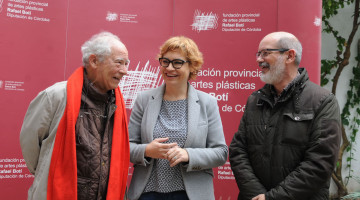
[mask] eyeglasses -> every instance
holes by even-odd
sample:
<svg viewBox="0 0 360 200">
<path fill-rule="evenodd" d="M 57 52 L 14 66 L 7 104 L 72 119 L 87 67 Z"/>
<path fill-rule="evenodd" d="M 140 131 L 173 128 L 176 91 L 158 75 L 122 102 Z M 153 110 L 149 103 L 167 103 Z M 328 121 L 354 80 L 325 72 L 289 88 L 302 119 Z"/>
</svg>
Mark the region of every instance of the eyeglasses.
<svg viewBox="0 0 360 200">
<path fill-rule="evenodd" d="M 173 67 L 173 68 L 178 69 L 180 69 L 183 65 L 184 63 L 189 62 L 191 61 L 186 61 L 179 59 L 170 60 L 166 58 L 159 58 L 159 62 L 161 66 L 167 68 L 170 64 L 171 63 Z"/>
<path fill-rule="evenodd" d="M 282 53 L 288 51 L 289 51 L 289 49 L 281 48 L 279 49 L 264 49 L 256 53 L 256 58 L 260 58 L 258 57 L 264 58 L 270 54 L 275 51 Z"/>
</svg>

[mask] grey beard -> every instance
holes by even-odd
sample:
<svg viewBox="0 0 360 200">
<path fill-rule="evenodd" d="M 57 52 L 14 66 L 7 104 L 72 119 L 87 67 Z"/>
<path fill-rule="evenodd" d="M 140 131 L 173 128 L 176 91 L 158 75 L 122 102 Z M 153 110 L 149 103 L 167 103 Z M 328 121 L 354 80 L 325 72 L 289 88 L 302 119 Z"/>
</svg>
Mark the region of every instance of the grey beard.
<svg viewBox="0 0 360 200">
<path fill-rule="evenodd" d="M 273 66 L 271 66 L 267 63 L 261 63 L 260 66 L 267 67 L 269 66 L 269 72 L 268 70 L 267 74 L 261 74 L 260 79 L 264 82 L 268 84 L 272 84 L 273 85 L 280 82 L 283 78 L 285 69 L 285 65 L 283 62 L 284 59 L 283 58 L 279 58 Z"/>
</svg>

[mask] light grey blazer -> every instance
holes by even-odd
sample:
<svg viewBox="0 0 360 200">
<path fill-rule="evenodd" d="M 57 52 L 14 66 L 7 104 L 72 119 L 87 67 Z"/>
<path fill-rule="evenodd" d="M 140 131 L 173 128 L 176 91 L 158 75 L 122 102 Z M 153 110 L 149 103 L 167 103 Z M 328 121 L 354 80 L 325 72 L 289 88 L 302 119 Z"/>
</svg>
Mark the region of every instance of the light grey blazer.
<svg viewBox="0 0 360 200">
<path fill-rule="evenodd" d="M 188 133 L 184 147 L 188 153 L 189 157 L 189 164 L 181 164 L 181 171 L 186 192 L 190 200 L 210 200 L 215 199 L 213 185 L 213 173 L 212 168 L 220 166 L 226 162 L 228 154 L 228 148 L 225 141 L 222 124 L 216 99 L 212 96 L 206 93 L 197 90 L 188 83 Z M 160 111 L 165 87 L 165 83 L 159 87 L 143 92 L 137 96 L 130 118 L 129 128 L 130 150 L 130 160 L 134 165 L 134 170 L 129 190 L 129 199 L 134 200 L 138 199 L 142 193 L 149 179 L 153 167 L 154 159 L 149 162 L 144 158 L 145 146 L 153 140 L 153 131 Z"/>
</svg>

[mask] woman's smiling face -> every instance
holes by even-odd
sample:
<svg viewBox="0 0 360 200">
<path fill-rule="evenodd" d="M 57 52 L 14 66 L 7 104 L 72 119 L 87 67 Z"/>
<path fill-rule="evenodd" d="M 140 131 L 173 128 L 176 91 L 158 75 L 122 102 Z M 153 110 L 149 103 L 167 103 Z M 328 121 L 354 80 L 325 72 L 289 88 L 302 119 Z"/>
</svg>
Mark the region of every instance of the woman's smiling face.
<svg viewBox="0 0 360 200">
<path fill-rule="evenodd" d="M 168 67 L 161 67 L 161 73 L 166 85 L 170 85 L 177 86 L 175 85 L 181 86 L 182 84 L 187 85 L 187 83 L 189 79 L 190 71 L 189 62 L 185 62 L 180 69 L 176 69 L 174 68 L 172 63 L 170 63 Z M 171 61 L 177 59 L 184 60 L 182 61 L 187 61 L 187 59 L 179 49 L 175 50 L 166 52 L 162 57 L 167 59 Z"/>
</svg>

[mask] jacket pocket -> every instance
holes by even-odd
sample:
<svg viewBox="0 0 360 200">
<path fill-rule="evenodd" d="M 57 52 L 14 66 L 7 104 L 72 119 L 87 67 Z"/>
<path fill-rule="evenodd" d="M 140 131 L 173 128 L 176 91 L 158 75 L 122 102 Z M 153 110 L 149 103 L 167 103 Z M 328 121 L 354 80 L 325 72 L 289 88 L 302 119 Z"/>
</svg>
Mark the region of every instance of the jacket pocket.
<svg viewBox="0 0 360 200">
<path fill-rule="evenodd" d="M 278 129 L 282 129 L 281 134 L 282 132 L 281 143 L 287 145 L 302 146 L 306 146 L 308 139 L 310 126 L 311 126 L 314 115 L 313 113 L 284 113 L 283 116 L 283 120 Z"/>
<path fill-rule="evenodd" d="M 186 146 L 188 147 L 197 148 L 204 148 L 206 147 L 206 143 L 208 135 L 208 126 L 207 121 L 199 121 L 199 123 L 197 123 L 197 128 L 193 130 L 197 132 L 191 132 L 192 135 L 191 139 L 192 141 L 190 146 Z M 189 140 L 189 136 L 188 134 L 186 141 L 187 140 Z M 188 133 L 189 134 L 190 134 L 190 132 Z"/>
<path fill-rule="evenodd" d="M 95 199 L 97 198 L 98 188 L 98 181 L 83 177 L 78 177 L 77 182 L 77 186 L 78 190 L 77 195 L 78 193 L 78 198 L 76 199 L 81 200 Z"/>
</svg>

